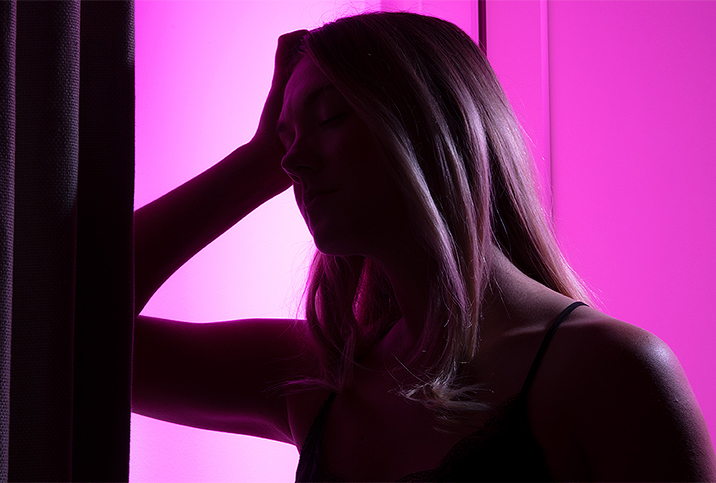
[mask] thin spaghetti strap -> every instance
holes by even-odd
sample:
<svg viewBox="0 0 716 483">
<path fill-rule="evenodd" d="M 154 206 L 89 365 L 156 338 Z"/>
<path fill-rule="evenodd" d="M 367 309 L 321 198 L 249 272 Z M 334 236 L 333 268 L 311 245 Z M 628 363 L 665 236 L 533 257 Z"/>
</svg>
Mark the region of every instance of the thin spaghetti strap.
<svg viewBox="0 0 716 483">
<path fill-rule="evenodd" d="M 521 389 L 519 397 L 525 398 L 531 386 L 542 359 L 553 336 L 556 330 L 559 326 L 571 313 L 575 309 L 580 306 L 587 306 L 587 304 L 578 301 L 571 304 L 563 311 L 560 314 L 548 330 L 543 340 Z"/>
<path fill-rule="evenodd" d="M 326 399 L 321 406 L 317 415 L 314 420 L 304 441 L 302 448 L 314 445 L 319 442 L 322 437 L 326 425 L 328 413 L 338 393 L 334 391 Z"/>
<path fill-rule="evenodd" d="M 322 405 L 317 416 L 314 421 L 311 428 L 310 427 L 309 433 L 314 433 L 314 435 L 320 434 L 321 438 L 325 428 L 325 426 L 327 421 L 328 413 L 337 395 L 337 392 L 333 391 L 327 398 Z"/>
<path fill-rule="evenodd" d="M 325 400 L 312 424 L 301 448 L 299 460 L 296 473 L 296 482 L 306 482 L 310 481 L 323 480 L 323 478 L 318 477 L 317 471 L 325 466 L 322 453 L 321 447 L 329 410 L 337 395 L 336 391 L 331 393 L 326 400 Z"/>
</svg>

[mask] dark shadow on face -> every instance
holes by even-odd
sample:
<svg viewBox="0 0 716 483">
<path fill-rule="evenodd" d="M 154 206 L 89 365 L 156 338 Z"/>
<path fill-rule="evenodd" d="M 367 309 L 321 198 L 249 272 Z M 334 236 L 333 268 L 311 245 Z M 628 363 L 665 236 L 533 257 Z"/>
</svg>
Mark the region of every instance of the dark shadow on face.
<svg viewBox="0 0 716 483">
<path fill-rule="evenodd" d="M 395 250 L 396 244 L 402 243 L 410 232 L 408 212 L 398 186 L 390 174 L 384 157 L 370 129 L 339 91 L 310 59 L 304 57 L 297 64 L 286 87 L 283 107 L 277 129 L 286 150 L 282 165 L 293 181 L 297 204 L 320 251 L 335 255 L 359 255 L 378 257 Z"/>
</svg>

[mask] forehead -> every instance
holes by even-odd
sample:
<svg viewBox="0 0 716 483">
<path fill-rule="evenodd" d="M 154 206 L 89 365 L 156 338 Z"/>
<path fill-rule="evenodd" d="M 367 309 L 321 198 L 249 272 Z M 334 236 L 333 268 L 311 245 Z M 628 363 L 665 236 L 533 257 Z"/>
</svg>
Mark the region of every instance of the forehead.
<svg viewBox="0 0 716 483">
<path fill-rule="evenodd" d="M 313 101 L 325 91 L 334 88 L 333 84 L 329 80 L 320 70 L 313 61 L 304 56 L 298 63 L 294 69 L 285 88 L 281 119 L 291 115 L 300 107 Z"/>
</svg>

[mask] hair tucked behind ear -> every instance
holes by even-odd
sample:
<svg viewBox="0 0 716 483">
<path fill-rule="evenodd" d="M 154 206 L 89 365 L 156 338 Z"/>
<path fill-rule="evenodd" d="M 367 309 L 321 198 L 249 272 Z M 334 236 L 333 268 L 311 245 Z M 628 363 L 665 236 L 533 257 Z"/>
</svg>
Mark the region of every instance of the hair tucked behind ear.
<svg viewBox="0 0 716 483">
<path fill-rule="evenodd" d="M 469 402 L 472 388 L 459 379 L 460 366 L 475 356 L 479 343 L 480 313 L 493 249 L 501 250 L 519 269 L 542 284 L 572 298 L 587 300 L 587 293 L 560 253 L 538 198 L 532 164 L 521 129 L 493 71 L 473 40 L 453 24 L 439 19 L 408 13 L 371 13 L 340 19 L 311 32 L 304 39 L 302 53 L 313 61 L 344 96 L 371 129 L 410 208 L 415 236 L 430 255 L 431 269 L 429 315 L 413 359 L 428 363 L 420 385 L 404 389 L 404 395 L 437 409 L 469 409 L 481 406 Z M 357 354 L 377 343 L 401 316 L 388 279 L 375 264 L 361 257 L 338 257 L 317 253 L 312 266 L 307 293 L 306 315 L 320 354 L 325 383 L 338 390 L 350 381 Z"/>
</svg>

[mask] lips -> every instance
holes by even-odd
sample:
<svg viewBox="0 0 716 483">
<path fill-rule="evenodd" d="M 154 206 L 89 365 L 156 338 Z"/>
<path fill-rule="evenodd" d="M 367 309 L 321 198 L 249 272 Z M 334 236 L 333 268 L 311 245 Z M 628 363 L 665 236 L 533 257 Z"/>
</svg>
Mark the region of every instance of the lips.
<svg viewBox="0 0 716 483">
<path fill-rule="evenodd" d="M 317 197 L 324 195 L 333 193 L 338 190 L 318 189 L 310 189 L 305 192 L 303 196 L 303 200 L 304 206 L 309 206 L 312 202 Z"/>
</svg>

